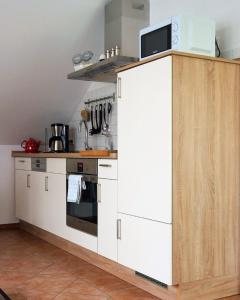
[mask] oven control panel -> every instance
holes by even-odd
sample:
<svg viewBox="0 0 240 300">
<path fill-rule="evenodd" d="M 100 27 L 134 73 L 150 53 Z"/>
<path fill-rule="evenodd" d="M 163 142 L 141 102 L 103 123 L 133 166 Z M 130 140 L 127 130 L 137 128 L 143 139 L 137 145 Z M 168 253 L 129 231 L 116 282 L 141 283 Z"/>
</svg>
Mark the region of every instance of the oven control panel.
<svg viewBox="0 0 240 300">
<path fill-rule="evenodd" d="M 67 159 L 66 163 L 67 173 L 85 174 L 90 175 L 97 175 L 98 171 L 98 160 L 96 159 L 87 158 L 87 159 L 82 158 L 80 159 Z"/>
</svg>

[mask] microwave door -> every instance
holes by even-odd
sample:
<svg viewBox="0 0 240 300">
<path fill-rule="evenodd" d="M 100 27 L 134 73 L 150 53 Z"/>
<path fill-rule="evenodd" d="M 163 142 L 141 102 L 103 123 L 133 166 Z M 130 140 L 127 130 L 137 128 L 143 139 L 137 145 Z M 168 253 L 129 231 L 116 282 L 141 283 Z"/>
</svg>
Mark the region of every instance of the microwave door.
<svg viewBox="0 0 240 300">
<path fill-rule="evenodd" d="M 172 24 L 170 24 L 163 27 L 157 29 L 153 31 L 147 33 L 141 36 L 141 58 L 143 58 L 163 52 L 172 49 Z"/>
</svg>

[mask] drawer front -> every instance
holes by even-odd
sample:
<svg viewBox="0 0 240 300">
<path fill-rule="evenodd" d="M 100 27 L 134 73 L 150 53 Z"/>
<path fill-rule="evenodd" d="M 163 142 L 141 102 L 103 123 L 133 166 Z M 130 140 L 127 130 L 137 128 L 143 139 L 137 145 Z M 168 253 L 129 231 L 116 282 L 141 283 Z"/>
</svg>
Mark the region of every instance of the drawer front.
<svg viewBox="0 0 240 300">
<path fill-rule="evenodd" d="M 172 285 L 172 225 L 136 217 L 123 214 L 118 214 L 117 228 L 118 246 L 118 262 L 123 265 L 132 269 L 144 275 L 166 284 L 168 285 Z"/>
<path fill-rule="evenodd" d="M 66 174 L 66 159 L 64 158 L 48 158 L 47 161 L 47 172 L 49 173 Z"/>
<path fill-rule="evenodd" d="M 105 159 L 99 159 L 98 162 L 98 177 L 101 178 L 113 179 L 117 179 L 117 160 Z"/>
<path fill-rule="evenodd" d="M 31 169 L 31 158 L 20 157 L 16 157 L 15 160 L 15 169 L 19 170 L 23 170 L 30 171 Z"/>
</svg>

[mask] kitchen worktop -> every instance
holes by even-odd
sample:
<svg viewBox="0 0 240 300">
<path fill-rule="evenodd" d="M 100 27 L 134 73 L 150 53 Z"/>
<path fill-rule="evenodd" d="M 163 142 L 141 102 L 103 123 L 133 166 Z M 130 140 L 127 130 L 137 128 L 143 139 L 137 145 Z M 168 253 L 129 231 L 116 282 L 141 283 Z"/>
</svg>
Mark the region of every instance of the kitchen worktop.
<svg viewBox="0 0 240 300">
<path fill-rule="evenodd" d="M 47 152 L 29 153 L 25 153 L 24 151 L 12 151 L 12 157 L 25 157 L 32 158 L 30 157 L 47 158 L 94 158 L 113 159 L 117 159 L 117 152 L 110 153 L 110 155 L 108 156 L 84 156 L 80 154 L 80 152 L 59 153 Z"/>
<path fill-rule="evenodd" d="M 206 60 L 210 61 L 214 61 L 228 63 L 238 65 L 240 64 L 239 60 L 228 59 L 220 57 L 215 57 L 197 54 L 181 52 L 182 51 L 168 50 L 170 51 L 165 51 L 156 55 L 150 56 L 149 57 L 139 61 L 131 63 L 121 67 L 115 69 L 115 72 L 118 73 L 122 72 L 150 62 L 169 56 L 179 56 Z"/>
</svg>

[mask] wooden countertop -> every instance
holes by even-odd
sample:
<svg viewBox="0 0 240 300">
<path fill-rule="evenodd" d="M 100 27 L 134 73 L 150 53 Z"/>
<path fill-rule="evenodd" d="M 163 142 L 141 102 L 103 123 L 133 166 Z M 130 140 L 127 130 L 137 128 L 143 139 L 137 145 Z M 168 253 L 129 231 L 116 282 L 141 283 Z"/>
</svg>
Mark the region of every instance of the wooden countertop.
<svg viewBox="0 0 240 300">
<path fill-rule="evenodd" d="M 195 58 L 207 60 L 215 61 L 233 64 L 240 64 L 240 61 L 238 60 L 227 59 L 219 57 L 216 57 L 201 55 L 196 54 L 188 53 L 177 51 L 169 50 L 171 51 L 167 51 L 154 56 L 150 56 L 149 58 L 146 58 L 137 62 L 133 63 L 127 65 L 116 69 L 115 72 L 118 73 L 125 71 L 132 68 L 145 64 L 152 61 L 160 59 L 164 57 L 171 56 L 181 56 Z"/>
<path fill-rule="evenodd" d="M 25 157 L 29 158 L 33 157 L 42 158 L 90 158 L 109 159 L 117 159 L 117 153 L 111 153 L 110 156 L 86 156 L 80 155 L 80 153 L 79 152 L 61 153 L 46 152 L 30 153 L 26 153 L 23 151 L 12 151 L 12 157 Z"/>
</svg>

